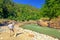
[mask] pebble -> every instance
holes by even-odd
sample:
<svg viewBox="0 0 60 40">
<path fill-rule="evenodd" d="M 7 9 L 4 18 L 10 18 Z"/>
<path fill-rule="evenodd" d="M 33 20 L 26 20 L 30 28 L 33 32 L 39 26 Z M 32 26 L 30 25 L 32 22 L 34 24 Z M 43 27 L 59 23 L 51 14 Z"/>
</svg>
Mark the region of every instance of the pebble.
<svg viewBox="0 0 60 40">
<path fill-rule="evenodd" d="M 1 40 L 4 38 L 2 37 L 0 37 Z"/>
</svg>

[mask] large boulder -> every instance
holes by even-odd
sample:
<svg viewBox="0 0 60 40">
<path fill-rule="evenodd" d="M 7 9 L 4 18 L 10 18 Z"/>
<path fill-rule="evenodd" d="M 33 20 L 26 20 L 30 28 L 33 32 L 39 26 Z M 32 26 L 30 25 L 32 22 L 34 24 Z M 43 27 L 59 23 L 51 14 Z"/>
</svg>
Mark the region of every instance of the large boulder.
<svg viewBox="0 0 60 40">
<path fill-rule="evenodd" d="M 46 27 L 48 26 L 48 22 L 47 21 L 39 20 L 37 22 L 38 25 Z"/>
</svg>

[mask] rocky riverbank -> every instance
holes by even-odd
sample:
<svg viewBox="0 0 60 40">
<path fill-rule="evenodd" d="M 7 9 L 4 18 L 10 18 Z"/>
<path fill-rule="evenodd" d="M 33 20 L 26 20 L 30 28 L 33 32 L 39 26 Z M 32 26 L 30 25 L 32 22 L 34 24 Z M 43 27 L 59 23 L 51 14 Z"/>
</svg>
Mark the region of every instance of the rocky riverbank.
<svg viewBox="0 0 60 40">
<path fill-rule="evenodd" d="M 51 36 L 46 35 L 42 34 L 29 30 L 21 28 L 15 27 L 14 31 L 15 29 L 15 31 L 14 35 L 10 36 L 10 34 L 14 34 L 9 32 L 11 31 L 6 27 L 2 27 L 0 30 L 1 30 L 0 33 L 0 40 L 59 40 L 59 39 L 51 37 Z"/>
</svg>

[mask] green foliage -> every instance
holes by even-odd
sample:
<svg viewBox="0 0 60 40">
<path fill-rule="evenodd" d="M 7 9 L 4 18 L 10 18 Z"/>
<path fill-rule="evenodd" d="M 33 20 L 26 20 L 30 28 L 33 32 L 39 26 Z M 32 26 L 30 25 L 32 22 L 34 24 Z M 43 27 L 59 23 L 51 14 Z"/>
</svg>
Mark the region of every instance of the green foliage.
<svg viewBox="0 0 60 40">
<path fill-rule="evenodd" d="M 0 18 L 6 18 L 10 19 L 23 21 L 28 20 L 37 20 L 41 18 L 42 17 L 46 17 L 51 19 L 55 17 L 58 17 L 60 14 L 60 0 L 46 0 L 45 4 L 40 10 L 36 8 L 29 6 L 30 5 L 17 4 L 13 2 L 11 1 L 13 0 L 0 0 Z"/>
<path fill-rule="evenodd" d="M 58 17 L 60 14 L 60 0 L 46 0 L 44 7 L 42 7 L 41 12 L 44 18 L 45 17 L 49 17 L 51 19 L 55 17 Z"/>
<path fill-rule="evenodd" d="M 14 16 L 10 14 L 15 13 L 13 12 L 14 11 L 13 9 L 14 9 L 13 6 L 14 5 L 13 2 L 11 0 L 0 0 L 0 18 L 8 18 L 9 16 Z M 9 9 L 11 9 L 10 11 Z M 11 7 L 11 8 L 10 8 Z M 13 8 L 13 9 L 12 8 Z"/>
<path fill-rule="evenodd" d="M 40 11 L 39 10 L 28 5 L 23 5 L 19 4 L 18 6 L 17 4 L 17 11 L 16 9 L 17 16 L 16 20 L 22 20 L 20 21 L 29 20 L 35 20 L 40 19 L 41 15 L 40 16 Z"/>
<path fill-rule="evenodd" d="M 1 13 L 0 18 L 5 18 L 17 20 L 23 21 L 28 20 L 36 20 L 41 18 L 43 16 L 39 14 L 41 13 L 40 12 L 39 9 L 29 6 L 30 5 L 17 4 L 13 2 L 11 1 L 13 0 L 1 0 L 0 3 L 1 7 L 0 8 L 0 15 Z"/>
</svg>

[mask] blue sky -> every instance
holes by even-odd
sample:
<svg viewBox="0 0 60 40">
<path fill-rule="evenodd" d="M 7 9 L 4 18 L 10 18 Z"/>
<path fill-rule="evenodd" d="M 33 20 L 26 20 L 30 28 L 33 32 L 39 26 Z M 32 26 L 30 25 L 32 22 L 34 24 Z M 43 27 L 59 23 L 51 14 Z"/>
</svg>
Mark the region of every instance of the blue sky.
<svg viewBox="0 0 60 40">
<path fill-rule="evenodd" d="M 27 4 L 37 8 L 41 8 L 42 6 L 45 2 L 45 0 L 13 0 L 14 2 L 22 4 Z"/>
</svg>

